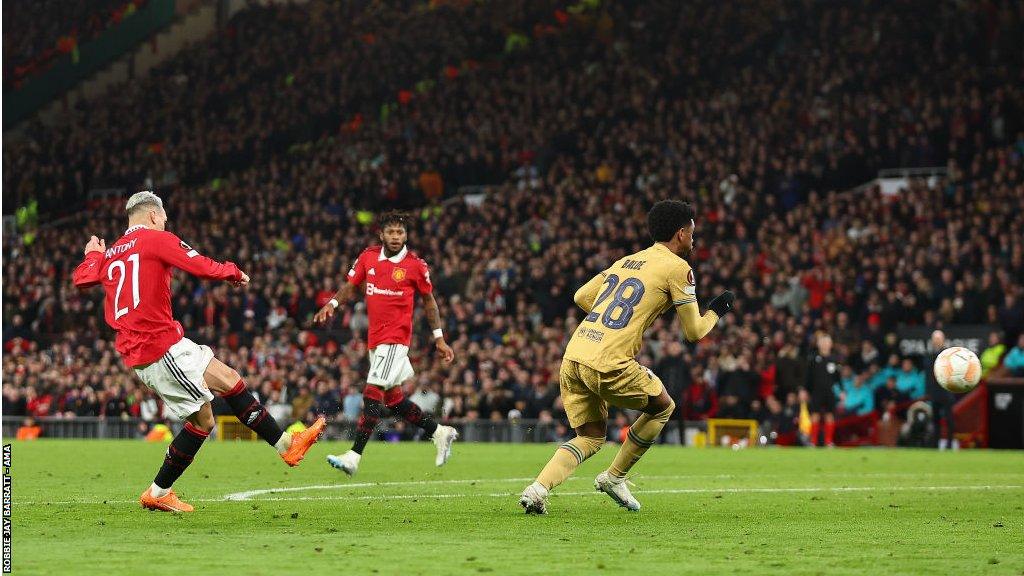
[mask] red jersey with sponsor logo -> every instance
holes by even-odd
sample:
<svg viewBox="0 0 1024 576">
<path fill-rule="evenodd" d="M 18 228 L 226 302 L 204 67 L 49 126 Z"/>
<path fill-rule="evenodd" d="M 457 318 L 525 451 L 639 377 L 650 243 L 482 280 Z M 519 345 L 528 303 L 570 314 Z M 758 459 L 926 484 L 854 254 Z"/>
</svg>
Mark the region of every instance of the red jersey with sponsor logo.
<svg viewBox="0 0 1024 576">
<path fill-rule="evenodd" d="M 432 292 L 432 285 L 426 263 L 405 247 L 398 253 L 390 258 L 384 257 L 383 246 L 373 246 L 364 250 L 348 273 L 348 282 L 355 286 L 366 283 L 365 291 L 369 323 L 368 345 L 371 350 L 380 344 L 402 344 L 408 346 L 411 341 L 414 300 L 414 294 L 428 294 Z"/>
<path fill-rule="evenodd" d="M 75 287 L 86 288 L 101 284 L 105 292 L 105 320 L 117 333 L 115 346 L 126 364 L 131 367 L 149 364 L 159 359 L 169 348 L 183 337 L 182 326 L 172 318 L 170 295 L 171 270 L 176 267 L 200 278 L 236 281 L 241 280 L 241 272 L 233 262 L 220 263 L 201 255 L 172 233 L 136 226 L 127 230 L 125 234 L 104 252 L 90 252 L 72 274 Z"/>
</svg>

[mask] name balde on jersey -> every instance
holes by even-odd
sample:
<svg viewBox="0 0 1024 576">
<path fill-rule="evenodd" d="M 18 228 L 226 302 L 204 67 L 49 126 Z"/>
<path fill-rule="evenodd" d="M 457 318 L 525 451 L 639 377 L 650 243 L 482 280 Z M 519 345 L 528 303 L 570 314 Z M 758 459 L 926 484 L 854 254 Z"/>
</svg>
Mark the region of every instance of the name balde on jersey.
<svg viewBox="0 0 1024 576">
<path fill-rule="evenodd" d="M 671 308 L 682 306 L 696 302 L 696 286 L 693 270 L 686 261 L 661 244 L 656 245 L 618 260 L 601 274 L 603 280 L 591 310 L 582 320 L 568 343 L 564 357 L 603 372 L 620 369 L 632 362 L 642 347 L 643 334 L 659 316 Z"/>
</svg>

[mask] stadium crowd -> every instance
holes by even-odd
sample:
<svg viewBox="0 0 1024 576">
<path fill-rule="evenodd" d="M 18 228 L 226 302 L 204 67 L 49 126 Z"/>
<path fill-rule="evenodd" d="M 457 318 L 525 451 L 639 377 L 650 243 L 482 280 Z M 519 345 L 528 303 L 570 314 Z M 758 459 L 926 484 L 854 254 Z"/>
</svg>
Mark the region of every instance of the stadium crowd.
<svg viewBox="0 0 1024 576">
<path fill-rule="evenodd" d="M 3 5 L 3 57 L 4 81 L 15 84 L 42 70 L 58 56 L 74 52 L 78 46 L 91 40 L 143 6 L 147 0 L 34 0 L 30 2 L 8 2 Z"/>
<path fill-rule="evenodd" d="M 327 331 L 312 327 L 311 316 L 333 293 L 355 255 L 375 238 L 365 212 L 393 205 L 417 207 L 410 247 L 428 261 L 457 362 L 451 367 L 434 360 L 423 319 L 412 348 L 418 374 L 413 399 L 446 420 L 563 419 L 556 377 L 562 348 L 580 316 L 571 299 L 576 288 L 622 254 L 646 246 L 645 209 L 664 196 L 688 199 L 698 207 L 697 248 L 692 261 L 703 300 L 728 287 L 738 294 L 737 310 L 697 346 L 685 345 L 670 315 L 654 324 L 639 359 L 659 374 L 678 404 L 677 418 L 754 417 L 775 431 L 793 430 L 814 332 L 830 333 L 844 362 L 836 412 L 858 414 L 924 395 L 921 367 L 898 355 L 894 334 L 899 325 L 990 324 L 1008 355 L 1024 354 L 1024 135 L 1019 45 L 1024 14 L 1011 3 L 943 4 L 939 11 L 918 2 L 881 2 L 860 10 L 847 3 L 678 3 L 655 0 L 564 12 L 554 3 L 511 2 L 495 13 L 477 8 L 376 12 L 360 5 L 259 8 L 244 12 L 220 35 L 168 65 L 149 83 L 88 106 L 65 132 L 4 154 L 4 178 L 19 199 L 37 198 L 50 215 L 102 181 L 138 187 L 150 180 L 167 201 L 171 230 L 210 256 L 237 261 L 254 279 L 247 292 L 175 276 L 173 310 L 193 339 L 207 343 L 261 392 L 275 416 L 299 421 L 319 412 L 349 422 L 357 416 L 366 364 L 365 307 L 356 303 Z M 161 418 L 159 402 L 120 365 L 103 322 L 100 293 L 77 293 L 68 280 L 90 232 L 114 238 L 124 226 L 123 199 L 93 201 L 87 212 L 17 243 L 4 236 L 4 414 Z M 874 177 L 880 167 L 944 166 L 946 175 L 912 182 L 895 196 L 876 188 L 841 193 Z M 338 49 L 291 52 L 289 38 L 310 32 L 310 47 L 344 38 Z M 526 45 L 508 51 L 507 32 L 531 24 Z M 486 195 L 440 201 L 466 185 L 489 185 Z"/>
</svg>

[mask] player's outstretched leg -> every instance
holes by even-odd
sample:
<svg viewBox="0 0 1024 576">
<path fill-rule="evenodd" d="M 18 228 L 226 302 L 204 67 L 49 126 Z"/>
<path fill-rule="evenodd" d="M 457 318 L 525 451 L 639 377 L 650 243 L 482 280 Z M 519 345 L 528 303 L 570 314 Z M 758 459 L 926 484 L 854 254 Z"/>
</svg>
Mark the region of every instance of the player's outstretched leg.
<svg viewBox="0 0 1024 576">
<path fill-rule="evenodd" d="M 606 421 L 589 422 L 575 429 L 577 436 L 559 446 L 552 457 L 540 473 L 535 481 L 525 489 L 521 495 L 519 502 L 527 514 L 546 514 L 546 498 L 552 490 L 566 480 L 582 462 L 597 453 L 605 442 Z"/>
<path fill-rule="evenodd" d="M 193 512 L 192 506 L 180 500 L 171 488 L 174 483 L 191 463 L 212 429 L 214 422 L 210 404 L 206 403 L 200 410 L 188 418 L 183 428 L 172 441 L 167 450 L 164 461 L 152 484 L 140 497 L 140 503 L 145 509 L 174 512 Z"/>
<path fill-rule="evenodd" d="M 420 428 L 430 437 L 436 447 L 435 465 L 439 467 L 445 464 L 450 457 L 452 444 L 458 437 L 458 432 L 452 427 L 437 424 L 429 413 L 425 413 L 414 403 L 404 397 L 401 387 L 394 387 L 385 392 L 385 404 L 391 412 L 401 417 L 407 422 Z"/>
<path fill-rule="evenodd" d="M 246 387 L 245 382 L 234 370 L 214 358 L 207 369 L 205 379 L 210 389 L 222 397 L 240 421 L 277 450 L 282 459 L 290 466 L 297 466 L 310 448 L 317 441 L 325 426 L 325 419 L 321 417 L 312 425 L 304 431 L 292 434 L 283 431 L 276 421 Z"/>
<path fill-rule="evenodd" d="M 631 511 L 640 511 L 640 504 L 632 495 L 625 481 L 627 474 L 632 467 L 657 440 L 675 407 L 674 403 L 664 390 L 660 396 L 651 398 L 645 410 L 629 429 L 626 439 L 621 446 L 610 467 L 595 478 L 595 489 L 606 493 L 617 503 Z"/>
<path fill-rule="evenodd" d="M 364 406 L 356 425 L 355 440 L 351 449 L 342 455 L 328 455 L 327 460 L 329 464 L 351 476 L 355 474 L 358 468 L 362 453 L 384 413 L 383 403 L 384 399 L 384 391 L 376 386 L 367 384 L 364 388 L 363 395 Z"/>
</svg>

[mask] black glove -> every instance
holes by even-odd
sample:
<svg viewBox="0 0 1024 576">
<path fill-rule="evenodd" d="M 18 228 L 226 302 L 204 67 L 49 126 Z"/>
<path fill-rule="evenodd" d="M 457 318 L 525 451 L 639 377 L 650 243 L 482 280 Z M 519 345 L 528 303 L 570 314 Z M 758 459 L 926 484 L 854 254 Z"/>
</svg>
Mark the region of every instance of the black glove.
<svg viewBox="0 0 1024 576">
<path fill-rule="evenodd" d="M 708 308 L 716 313 L 721 318 L 729 311 L 732 309 L 735 299 L 735 294 L 727 289 L 726 291 L 717 296 L 708 304 Z"/>
</svg>

